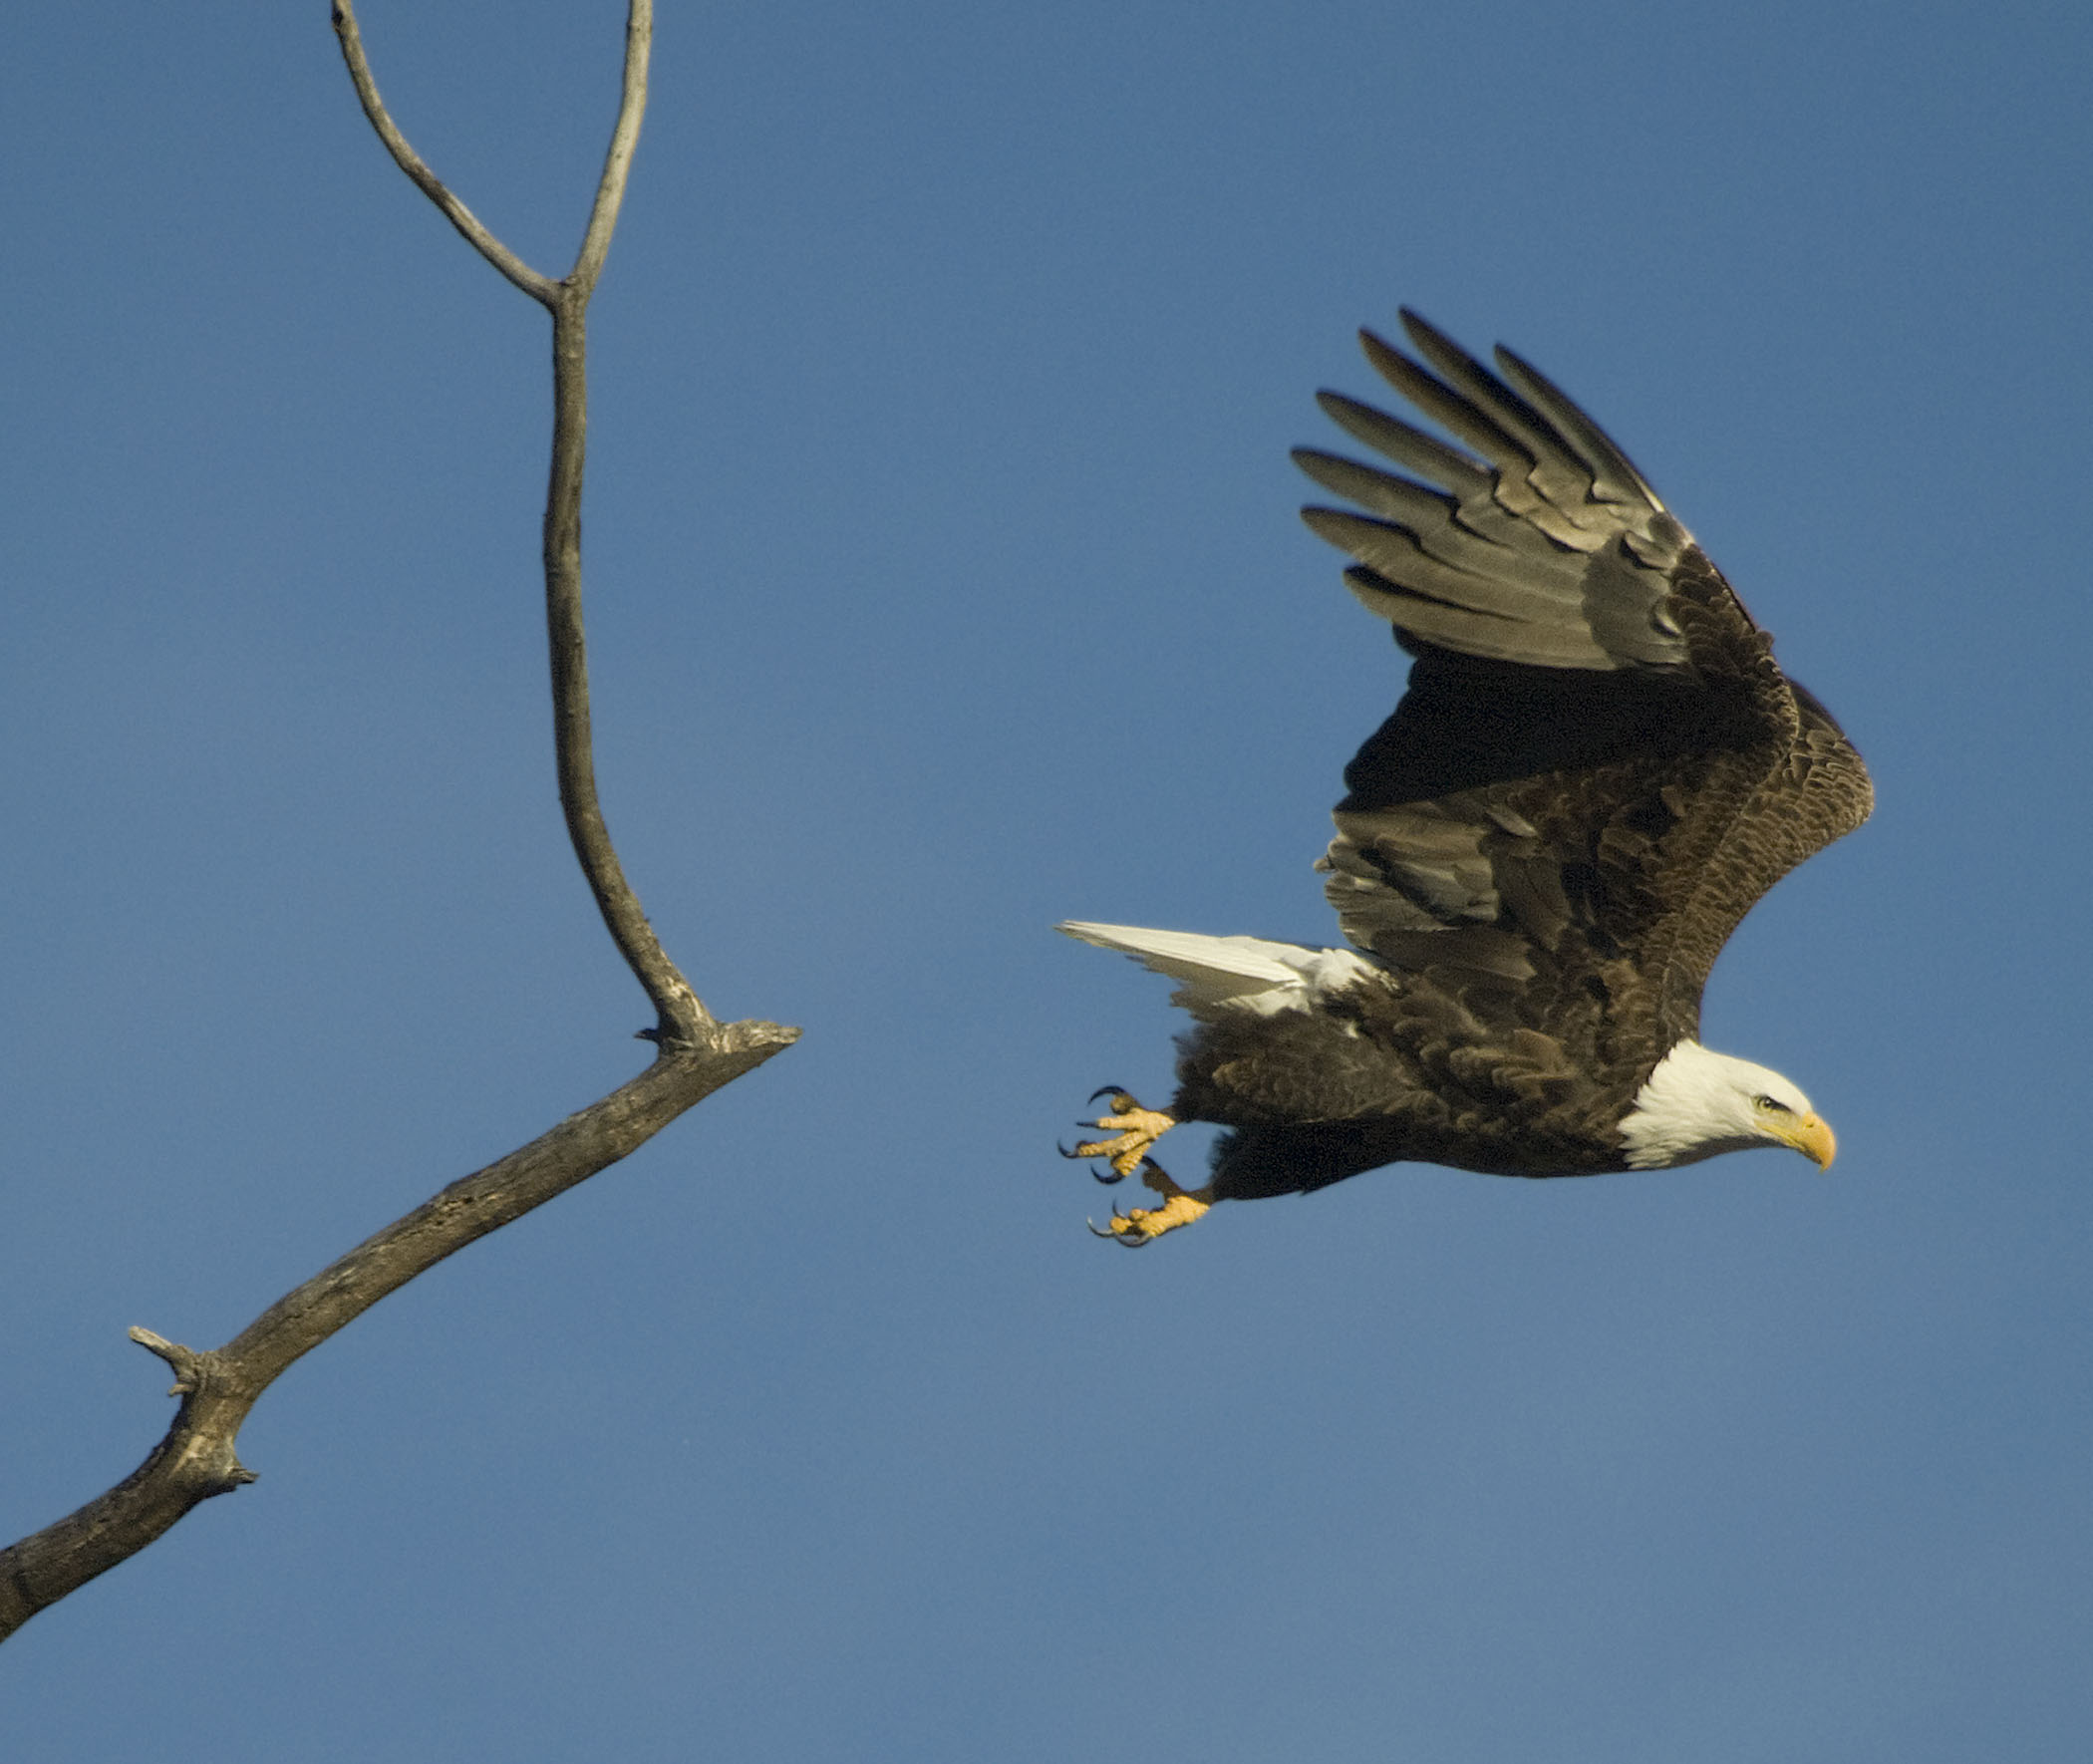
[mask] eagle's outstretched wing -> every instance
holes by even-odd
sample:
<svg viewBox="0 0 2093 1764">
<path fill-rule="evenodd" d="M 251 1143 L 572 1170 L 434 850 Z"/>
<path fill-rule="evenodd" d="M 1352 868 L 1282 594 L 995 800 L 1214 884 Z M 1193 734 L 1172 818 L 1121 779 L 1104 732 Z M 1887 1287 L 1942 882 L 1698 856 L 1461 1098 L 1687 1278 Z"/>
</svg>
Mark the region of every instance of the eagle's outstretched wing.
<svg viewBox="0 0 2093 1764">
<path fill-rule="evenodd" d="M 1307 524 L 1353 556 L 1346 583 L 1416 658 L 1403 700 L 1347 766 L 1327 888 L 1350 941 L 1462 998 L 1469 1009 L 1557 1036 L 1603 1066 L 1644 1065 L 1697 1028 L 1698 998 L 1716 954 L 1750 906 L 1785 872 L 1866 818 L 1873 794 L 1863 762 L 1821 705 L 1785 679 L 1739 599 L 1622 451 L 1547 379 L 1500 349 L 1501 379 L 1407 310 L 1403 325 L 1429 368 L 1365 333 L 1367 357 L 1401 395 L 1472 449 L 1473 456 L 1371 407 L 1326 392 L 1321 404 L 1344 428 L 1416 478 L 1307 448 L 1295 456 L 1311 477 L 1364 511 L 1309 507 Z"/>
</svg>

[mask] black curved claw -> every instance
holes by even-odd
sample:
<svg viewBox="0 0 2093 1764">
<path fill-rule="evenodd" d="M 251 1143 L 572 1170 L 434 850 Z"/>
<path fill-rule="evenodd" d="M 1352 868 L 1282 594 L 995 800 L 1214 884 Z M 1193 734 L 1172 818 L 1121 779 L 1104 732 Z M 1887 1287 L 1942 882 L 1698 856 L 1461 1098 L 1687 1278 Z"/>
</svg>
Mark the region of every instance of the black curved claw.
<svg viewBox="0 0 2093 1764">
<path fill-rule="evenodd" d="M 1137 1249 L 1145 1246 L 1151 1239 L 1138 1233 L 1121 1233 L 1097 1227 L 1093 1221 L 1086 1220 L 1086 1226 L 1094 1236 Z M 1112 1217 L 1119 1220 L 1125 1217 L 1115 1206 Z"/>
<path fill-rule="evenodd" d="M 1091 1173 L 1096 1181 L 1107 1186 L 1115 1184 L 1123 1180 L 1123 1174 L 1112 1170 L 1108 1163 L 1103 1170 L 1092 1169 Z M 1069 1160 L 1080 1160 L 1098 1155 L 1068 1148 L 1056 1141 L 1056 1149 L 1060 1155 Z"/>
<path fill-rule="evenodd" d="M 1100 1097 L 1127 1095 L 1130 1104 L 1133 1100 L 1123 1086 L 1108 1084 L 1092 1092 L 1090 1097 L 1086 1099 L 1087 1103 L 1093 1103 Z"/>
</svg>

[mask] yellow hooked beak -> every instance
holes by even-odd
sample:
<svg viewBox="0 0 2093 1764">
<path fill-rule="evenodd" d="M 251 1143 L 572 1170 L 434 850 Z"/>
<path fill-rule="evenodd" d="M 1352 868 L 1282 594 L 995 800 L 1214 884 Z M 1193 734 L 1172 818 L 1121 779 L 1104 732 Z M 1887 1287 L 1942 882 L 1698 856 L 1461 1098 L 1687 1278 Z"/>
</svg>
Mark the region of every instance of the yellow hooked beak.
<svg viewBox="0 0 2093 1764">
<path fill-rule="evenodd" d="M 1836 1154 L 1836 1138 L 1830 1126 L 1813 1111 L 1795 1119 L 1792 1123 L 1775 1129 L 1776 1135 L 1781 1141 L 1808 1156 L 1823 1170 L 1830 1169 Z"/>
</svg>

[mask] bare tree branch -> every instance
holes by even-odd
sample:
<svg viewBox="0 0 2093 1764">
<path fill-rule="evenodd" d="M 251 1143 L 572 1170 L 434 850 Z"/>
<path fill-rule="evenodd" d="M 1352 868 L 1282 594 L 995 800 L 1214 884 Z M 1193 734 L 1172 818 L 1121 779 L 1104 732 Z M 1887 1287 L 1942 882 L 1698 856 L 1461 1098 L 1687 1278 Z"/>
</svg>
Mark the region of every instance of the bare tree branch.
<svg viewBox="0 0 2093 1764">
<path fill-rule="evenodd" d="M 349 0 L 336 0 L 332 13 L 333 24 L 363 111 L 398 165 L 440 208 L 458 231 L 492 265 L 522 291 L 549 305 L 555 296 L 557 283 L 532 269 L 507 249 L 437 176 L 415 151 L 387 114 L 364 54 L 360 33 Z"/>
<path fill-rule="evenodd" d="M 453 1183 L 278 1301 L 227 1345 L 200 1353 L 140 1327 L 131 1336 L 173 1367 L 180 1407 L 165 1436 L 133 1475 L 75 1513 L 0 1553 L 0 1640 L 42 1610 L 154 1541 L 198 1503 L 255 1479 L 235 1455 L 238 1430 L 262 1391 L 292 1363 L 383 1298 L 445 1258 L 623 1158 L 691 1106 L 797 1039 L 798 1030 L 755 1020 L 723 1025 L 712 1017 L 654 935 L 609 840 L 594 777 L 581 596 L 580 511 L 586 432 L 585 313 L 610 245 L 643 114 L 652 26 L 651 0 L 630 0 L 623 94 L 609 152 L 574 270 L 560 282 L 543 277 L 509 252 L 419 158 L 387 114 L 369 70 L 349 0 L 334 0 L 333 21 L 364 112 L 398 164 L 505 278 L 547 306 L 553 317 L 554 433 L 543 539 L 557 771 L 573 847 L 612 937 L 656 1009 L 656 1059 L 645 1072 L 508 1156 Z"/>
<path fill-rule="evenodd" d="M 497 1162 L 452 1184 L 285 1296 L 223 1347 L 199 1353 L 140 1327 L 131 1336 L 171 1365 L 181 1405 L 166 1435 L 131 1477 L 69 1516 L 0 1553 L 0 1639 L 31 1617 L 151 1543 L 200 1502 L 256 1479 L 235 1456 L 236 1435 L 257 1398 L 284 1369 L 374 1304 L 438 1262 L 626 1156 L 685 1110 L 795 1039 L 796 1031 L 756 1022 L 724 1029 L 719 1048 L 698 1052 L 665 1048 L 645 1073 Z"/>
<path fill-rule="evenodd" d="M 383 105 L 365 55 L 351 0 L 335 0 L 331 17 L 364 111 L 397 162 L 474 247 L 517 286 L 547 306 L 553 317 L 554 429 L 543 546 L 555 721 L 556 760 L 561 801 L 572 844 L 611 936 L 655 1007 L 658 1020 L 652 1038 L 696 1043 L 716 1023 L 658 941 L 620 865 L 603 816 L 594 773 L 581 602 L 580 515 L 586 436 L 586 310 L 610 248 L 645 108 L 653 29 L 652 0 L 630 0 L 621 104 L 576 265 L 563 281 L 544 277 L 510 254 L 415 153 Z"/>
<path fill-rule="evenodd" d="M 646 104 L 653 31 L 652 0 L 630 0 L 621 105 L 582 245 L 568 282 L 591 290 L 600 276 L 620 209 Z"/>
</svg>

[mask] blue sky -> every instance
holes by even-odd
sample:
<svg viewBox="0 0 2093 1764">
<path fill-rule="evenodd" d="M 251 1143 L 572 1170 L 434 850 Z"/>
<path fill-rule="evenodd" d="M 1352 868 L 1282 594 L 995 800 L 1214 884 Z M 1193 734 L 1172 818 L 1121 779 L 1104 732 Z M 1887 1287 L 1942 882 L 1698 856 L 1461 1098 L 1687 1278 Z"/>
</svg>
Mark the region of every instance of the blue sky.
<svg viewBox="0 0 2093 1764">
<path fill-rule="evenodd" d="M 2085 482 L 2091 24 L 2064 6 L 830 5 L 736 11 L 665 7 L 632 196 L 595 311 L 587 568 L 601 783 L 624 859 L 663 938 L 716 1010 L 802 1024 L 806 1039 L 615 1169 L 384 1303 L 270 1390 L 241 1439 L 260 1480 L 32 1623 L 0 1655 L 11 1757 L 167 1759 L 1416 1760 L 2079 1760 L 2093 1716 L 2088 1112 Z M 6 1100 L 0 1532 L 39 1528 L 130 1471 L 165 1426 L 164 1374 L 124 1327 L 214 1345 L 355 1240 L 636 1070 L 645 1002 L 615 960 L 564 845 L 551 781 L 536 567 L 547 402 L 543 315 L 474 258 L 388 162 L 354 107 L 324 7 L 206 4 L 18 18 L 0 83 L 9 188 Z M 1344 761 L 1394 700 L 1399 660 L 1299 521 L 1289 444 L 1333 442 L 1312 391 L 1375 392 L 1350 338 L 1408 302 L 1478 349 L 1502 337 L 1593 410 L 1689 524 L 1872 761 L 1878 818 L 1774 891 L 1715 970 L 1706 1038 L 1793 1075 L 1841 1131 L 1838 1170 L 1749 1156 L 1673 1174 L 1537 1185 L 1403 1166 L 1310 1197 L 1234 1207 L 1136 1258 L 1083 1233 L 1108 1199 L 1051 1148 L 1096 1084 L 1169 1090 L 1165 984 L 1046 929 L 1064 916 L 1324 941 L 1335 933 L 1313 873 Z M 371 1 L 362 21 L 383 89 L 416 146 L 508 243 L 548 271 L 570 260 L 616 99 L 618 6 Z"/>
</svg>

